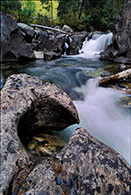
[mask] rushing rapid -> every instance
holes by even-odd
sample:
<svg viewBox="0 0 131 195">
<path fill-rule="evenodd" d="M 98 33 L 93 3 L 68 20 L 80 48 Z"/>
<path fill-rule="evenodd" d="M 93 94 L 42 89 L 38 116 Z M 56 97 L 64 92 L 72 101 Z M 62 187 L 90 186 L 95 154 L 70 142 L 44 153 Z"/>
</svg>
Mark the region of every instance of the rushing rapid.
<svg viewBox="0 0 131 195">
<path fill-rule="evenodd" d="M 110 62 L 102 61 L 99 60 L 99 53 L 106 49 L 107 45 L 111 44 L 112 38 L 112 32 L 107 34 L 97 34 L 93 35 L 92 39 L 85 41 L 81 50 L 81 54 L 73 56 L 64 56 L 61 58 L 56 60 L 50 61 L 37 60 L 32 62 L 26 63 L 22 65 L 13 63 L 3 64 L 2 66 L 1 87 L 2 87 L 7 77 L 12 74 L 25 73 L 45 80 L 54 83 L 68 94 L 74 102 L 77 108 L 79 114 L 80 120 L 80 126 L 85 128 L 94 136 L 103 142 L 117 151 L 130 163 L 130 126 L 131 128 L 130 119 L 130 110 L 124 108 L 119 105 L 121 101 L 124 97 L 123 93 L 113 89 L 105 88 L 98 86 L 98 77 L 103 73 L 109 73 L 113 74 L 120 71 L 118 64 L 114 64 Z M 63 131 L 61 131 L 59 136 L 63 137 L 68 141 L 70 136 L 76 130 L 77 125 L 72 125 L 74 126 L 69 127 Z"/>
<path fill-rule="evenodd" d="M 106 47 L 112 43 L 112 41 L 113 33 L 110 33 L 106 34 L 95 34 L 91 37 L 93 38 L 89 40 L 87 39 L 83 44 L 83 46 L 80 52 L 81 54 L 78 56 L 81 57 L 90 58 L 95 57 L 99 57 L 99 54 L 104 51 L 106 50 L 104 49 L 108 48 Z"/>
<path fill-rule="evenodd" d="M 107 145 L 113 148 L 118 152 L 130 163 L 130 147 L 131 143 L 130 136 L 130 112 L 129 110 L 125 110 L 119 106 L 121 99 L 125 97 L 124 96 L 122 92 L 109 88 L 98 87 L 98 79 L 90 79 L 85 86 L 83 86 L 80 88 L 76 88 L 74 89 L 78 92 L 82 92 L 83 93 L 85 97 L 83 101 L 77 100 L 79 101 L 74 101 L 75 104 L 79 114 L 80 120 L 80 126 L 81 126 L 87 129 L 94 136 Z"/>
</svg>

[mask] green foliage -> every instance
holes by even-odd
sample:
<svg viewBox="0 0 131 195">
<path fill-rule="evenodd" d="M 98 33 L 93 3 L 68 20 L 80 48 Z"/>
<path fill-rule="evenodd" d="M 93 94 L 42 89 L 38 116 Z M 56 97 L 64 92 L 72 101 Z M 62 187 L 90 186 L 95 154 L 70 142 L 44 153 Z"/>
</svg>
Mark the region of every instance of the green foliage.
<svg viewBox="0 0 131 195">
<path fill-rule="evenodd" d="M 89 26 L 94 26 L 95 29 L 98 30 L 106 31 L 108 29 L 113 30 L 115 26 L 115 25 L 118 21 L 122 11 L 124 4 L 128 1 L 126 0 L 98 0 L 100 1 L 92 0 L 79 0 L 73 1 L 63 0 L 59 0 L 58 12 L 59 20 L 61 21 L 61 25 L 65 24 L 69 25 L 76 30 L 88 30 Z"/>
<path fill-rule="evenodd" d="M 89 26 L 93 26 L 97 30 L 105 31 L 108 29 L 113 30 L 115 25 L 118 21 L 123 9 L 124 4 L 129 1 L 127 0 L 98 0 L 100 1 L 92 0 L 36 0 L 38 1 L 32 0 L 11 0 L 13 1 L 2 0 L 1 3 L 1 10 L 2 10 L 6 13 L 10 14 L 15 18 L 17 22 L 32 23 L 36 23 L 38 24 L 50 26 L 54 24 L 54 25 L 58 25 L 63 26 L 64 24 L 68 25 L 74 30 L 80 31 L 89 29 Z M 56 17 L 56 7 L 58 12 L 58 16 L 56 20 Z M 58 2 L 59 2 L 59 4 L 58 8 L 57 8 Z M 55 17 L 55 22 L 54 19 L 54 15 Z"/>
<path fill-rule="evenodd" d="M 51 12 L 51 20 L 52 20 L 51 24 L 53 25 L 53 0 L 39 0 L 42 2 L 43 6 L 44 10 L 45 9 L 49 12 Z"/>
<path fill-rule="evenodd" d="M 44 15 L 38 13 L 38 17 L 36 19 L 36 23 L 41 25 L 50 26 L 51 26 L 52 22 L 53 21 L 46 16 L 42 16 Z"/>
<path fill-rule="evenodd" d="M 21 6 L 21 1 L 17 0 L 13 1 L 9 1 L 3 0 L 1 2 L 1 10 L 8 14 L 10 14 L 17 20 L 21 19 L 20 18 Z"/>
<path fill-rule="evenodd" d="M 23 3 L 25 3 L 21 12 L 21 22 L 28 23 L 26 24 L 31 23 L 33 22 L 33 18 L 36 8 L 35 2 L 31 0 L 26 1 Z"/>
</svg>

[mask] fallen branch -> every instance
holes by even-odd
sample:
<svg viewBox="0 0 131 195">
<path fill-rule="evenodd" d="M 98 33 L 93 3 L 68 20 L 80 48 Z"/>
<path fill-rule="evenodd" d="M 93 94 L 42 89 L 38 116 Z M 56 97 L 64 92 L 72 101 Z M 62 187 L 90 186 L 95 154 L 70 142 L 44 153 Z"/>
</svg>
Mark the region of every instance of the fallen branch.
<svg viewBox="0 0 131 195">
<path fill-rule="evenodd" d="M 110 86 L 114 89 L 116 89 L 122 92 L 129 94 L 131 94 L 131 89 L 122 89 L 114 85 Z"/>
<path fill-rule="evenodd" d="M 30 24 L 30 26 L 40 28 L 46 30 L 51 30 L 57 32 L 64 33 L 62 34 L 66 34 L 68 33 L 59 29 L 54 28 L 41 25 Z"/>
<path fill-rule="evenodd" d="M 105 85 L 117 83 L 120 79 L 124 79 L 125 78 L 126 79 L 130 77 L 131 77 L 131 68 L 126 70 L 113 75 L 108 76 L 101 79 L 100 78 L 99 84 L 103 86 Z"/>
</svg>

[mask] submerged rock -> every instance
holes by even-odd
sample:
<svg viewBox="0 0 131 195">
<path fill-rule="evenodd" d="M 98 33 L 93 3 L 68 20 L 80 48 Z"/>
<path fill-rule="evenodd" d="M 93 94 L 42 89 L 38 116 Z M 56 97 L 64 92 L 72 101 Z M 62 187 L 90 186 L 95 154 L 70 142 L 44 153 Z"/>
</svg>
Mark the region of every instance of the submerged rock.
<svg viewBox="0 0 131 195">
<path fill-rule="evenodd" d="M 121 17 L 118 23 L 116 31 L 116 34 L 114 35 L 112 43 L 101 56 L 101 59 L 104 60 L 111 60 L 115 62 L 120 63 L 131 64 L 131 35 L 130 37 L 131 31 L 131 2 L 128 2 L 125 6 L 123 10 L 122 16 Z"/>
<path fill-rule="evenodd" d="M 35 155 L 40 156 L 49 156 L 58 152 L 67 144 L 63 141 L 57 136 L 50 133 L 51 134 L 40 133 L 42 134 L 39 134 L 33 137 L 29 143 L 27 147 L 28 150 Z"/>
<path fill-rule="evenodd" d="M 66 93 L 59 89 L 53 84 L 51 84 L 37 78 L 34 78 L 28 75 L 24 74 L 17 75 L 13 75 L 8 78 L 1 92 L 1 120 L 2 118 L 1 128 L 1 177 L 0 181 L 2 190 L 6 192 L 9 187 L 9 184 L 14 176 L 18 170 L 16 167 L 17 161 L 22 160 L 22 163 L 29 164 L 31 163 L 29 151 L 28 153 L 25 148 L 31 137 L 41 132 L 47 132 L 55 130 L 56 131 L 62 130 L 66 127 L 70 125 L 75 123 L 79 123 L 78 115 L 75 107 L 70 98 L 66 94 Z"/>
<path fill-rule="evenodd" d="M 18 27 L 16 22 L 11 15 L 5 14 L 2 11 L 1 14 L 1 37 L 0 41 L 1 45 L 1 59 L 0 59 L 2 62 L 5 61 L 19 61 L 25 59 L 23 60 L 28 60 L 35 59 L 35 56 L 33 51 L 31 47 L 27 44 L 22 35 Z"/>
</svg>

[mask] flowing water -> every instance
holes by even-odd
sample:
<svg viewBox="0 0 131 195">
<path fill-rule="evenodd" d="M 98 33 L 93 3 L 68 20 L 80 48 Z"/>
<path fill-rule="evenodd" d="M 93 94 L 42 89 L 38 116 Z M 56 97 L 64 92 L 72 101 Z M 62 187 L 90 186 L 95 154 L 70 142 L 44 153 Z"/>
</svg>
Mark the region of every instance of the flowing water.
<svg viewBox="0 0 131 195">
<path fill-rule="evenodd" d="M 75 131 L 76 127 L 80 126 L 85 128 L 94 136 L 104 143 L 113 148 L 117 151 L 130 163 L 130 108 L 121 106 L 121 101 L 126 95 L 121 92 L 114 89 L 101 87 L 98 86 L 98 82 L 99 78 L 102 73 L 108 74 L 108 73 L 112 74 L 121 71 L 119 64 L 114 64 L 110 62 L 104 61 L 99 61 L 99 53 L 104 50 L 111 41 L 112 35 L 110 32 L 108 35 L 94 35 L 91 40 L 85 42 L 81 51 L 85 53 L 75 56 L 64 56 L 59 59 L 51 61 L 36 60 L 32 62 L 16 63 L 2 63 L 2 74 L 1 78 L 2 80 L 1 85 L 3 85 L 7 77 L 12 74 L 21 73 L 26 73 L 33 76 L 55 83 L 58 87 L 65 91 L 71 98 L 76 106 L 79 114 L 80 120 L 80 124 L 70 126 L 60 133 L 60 136 L 65 138 L 66 142 L 74 131 Z"/>
<path fill-rule="evenodd" d="M 81 55 L 79 56 L 86 58 L 90 58 L 94 57 L 95 54 L 97 58 L 98 56 L 99 58 L 99 53 L 104 51 L 107 47 L 107 46 L 111 44 L 113 35 L 113 33 L 110 33 L 106 34 L 95 34 L 91 37 L 93 38 L 88 41 L 87 39 L 83 44 L 83 46 L 81 50 Z"/>
</svg>

